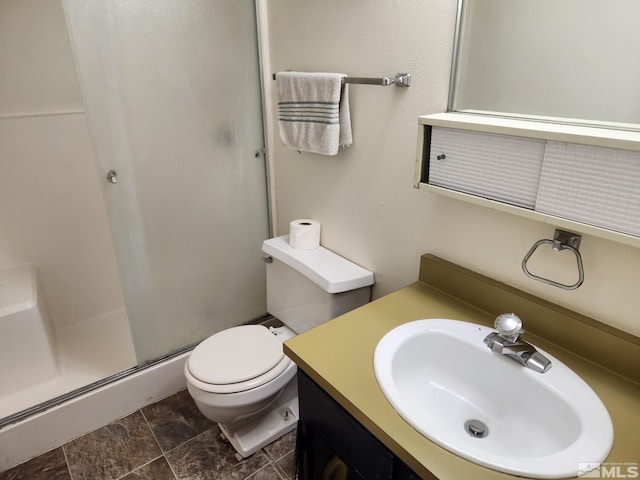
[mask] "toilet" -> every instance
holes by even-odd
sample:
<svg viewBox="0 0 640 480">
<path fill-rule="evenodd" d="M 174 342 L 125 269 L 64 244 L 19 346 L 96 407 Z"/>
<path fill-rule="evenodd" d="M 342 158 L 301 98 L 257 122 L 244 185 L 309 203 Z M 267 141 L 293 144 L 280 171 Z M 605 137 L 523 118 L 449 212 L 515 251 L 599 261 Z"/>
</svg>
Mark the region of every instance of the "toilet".
<svg viewBox="0 0 640 480">
<path fill-rule="evenodd" d="M 229 441 L 238 453 L 238 458 L 245 458 L 295 428 L 298 417 L 298 404 L 295 363 L 283 353 L 283 342 L 318 325 L 369 302 L 374 281 L 373 273 L 322 247 L 311 250 L 294 249 L 289 244 L 289 235 L 268 239 L 263 243 L 262 250 L 266 255 L 267 311 L 276 318 L 263 324 L 245 325 L 230 328 L 210 336 L 195 347 L 185 364 L 185 374 L 189 393 L 204 416 L 218 423 L 224 438 Z"/>
</svg>

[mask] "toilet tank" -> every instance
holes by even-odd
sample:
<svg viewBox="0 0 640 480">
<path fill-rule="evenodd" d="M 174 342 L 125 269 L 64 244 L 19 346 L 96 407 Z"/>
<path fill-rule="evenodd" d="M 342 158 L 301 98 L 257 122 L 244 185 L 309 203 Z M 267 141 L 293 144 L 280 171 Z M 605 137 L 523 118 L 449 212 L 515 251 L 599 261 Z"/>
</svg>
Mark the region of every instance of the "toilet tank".
<svg viewBox="0 0 640 480">
<path fill-rule="evenodd" d="M 297 333 L 302 333 L 318 325 L 369 302 L 371 297 L 371 287 L 374 282 L 373 273 L 328 250 L 321 246 L 313 250 L 301 250 L 292 248 L 289 244 L 289 235 L 264 240 L 262 251 L 274 260 L 267 264 L 267 311 Z"/>
</svg>

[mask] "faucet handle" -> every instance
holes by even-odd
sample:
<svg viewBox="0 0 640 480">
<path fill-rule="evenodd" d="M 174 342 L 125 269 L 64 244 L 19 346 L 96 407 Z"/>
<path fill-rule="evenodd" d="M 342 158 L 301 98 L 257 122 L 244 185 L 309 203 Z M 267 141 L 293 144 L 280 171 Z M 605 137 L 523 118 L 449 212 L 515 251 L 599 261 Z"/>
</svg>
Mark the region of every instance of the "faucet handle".
<svg viewBox="0 0 640 480">
<path fill-rule="evenodd" d="M 498 316 L 495 321 L 495 327 L 501 336 L 513 342 L 517 341 L 524 332 L 521 319 L 514 313 L 505 313 Z"/>
</svg>

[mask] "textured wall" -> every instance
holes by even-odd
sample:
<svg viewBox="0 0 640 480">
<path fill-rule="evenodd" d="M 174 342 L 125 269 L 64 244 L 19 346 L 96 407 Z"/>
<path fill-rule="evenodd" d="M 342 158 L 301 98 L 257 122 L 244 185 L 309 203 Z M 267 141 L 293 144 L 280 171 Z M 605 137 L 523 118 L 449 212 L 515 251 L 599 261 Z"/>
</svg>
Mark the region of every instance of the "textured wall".
<svg viewBox="0 0 640 480">
<path fill-rule="evenodd" d="M 564 291 L 526 278 L 519 263 L 535 240 L 552 237 L 554 227 L 413 189 L 413 182 L 418 116 L 446 110 L 456 4 L 454 0 L 425 1 L 421 0 L 328 0 L 321 2 L 293 0 L 268 0 L 269 55 L 270 71 L 291 70 L 343 72 L 355 76 L 381 76 L 403 71 L 411 72 L 413 83 L 409 89 L 354 85 L 350 86 L 354 145 L 333 158 L 301 153 L 283 148 L 277 137 L 272 140 L 279 232 L 287 233 L 289 220 L 307 216 L 323 223 L 322 244 L 376 273 L 375 297 L 383 295 L 417 280 L 419 255 L 429 252 L 640 336 L 640 301 L 637 295 L 637 275 L 640 270 L 640 250 L 586 235 L 581 246 L 587 280 L 577 291 Z M 533 267 L 568 283 L 576 276 L 574 261 L 563 254 L 541 255 Z M 269 120 L 276 121 L 271 110 Z"/>
</svg>

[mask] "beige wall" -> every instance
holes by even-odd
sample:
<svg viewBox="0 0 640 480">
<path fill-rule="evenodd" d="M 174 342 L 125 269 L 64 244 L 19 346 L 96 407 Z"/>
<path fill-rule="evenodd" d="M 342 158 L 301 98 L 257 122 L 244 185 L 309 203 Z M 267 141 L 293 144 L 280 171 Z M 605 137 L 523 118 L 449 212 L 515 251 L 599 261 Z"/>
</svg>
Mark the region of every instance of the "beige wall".
<svg viewBox="0 0 640 480">
<path fill-rule="evenodd" d="M 47 0 L 0 1 L 0 184 L 0 268 L 25 263 L 34 263 L 39 269 L 39 278 L 54 326 L 61 327 L 123 309 L 124 305 L 103 201 L 69 43 L 63 11 L 59 1 Z"/>
<path fill-rule="evenodd" d="M 446 107 L 456 4 L 454 0 L 425 1 L 421 0 L 328 0 L 321 2 L 293 0 L 268 0 L 268 52 L 270 65 L 265 78 L 275 71 L 286 70 L 343 72 L 355 76 L 382 76 L 404 71 L 412 73 L 412 86 L 408 89 L 354 85 L 350 89 L 354 145 L 333 158 L 299 153 L 282 147 L 278 138 L 271 138 L 278 233 L 287 233 L 289 220 L 306 216 L 322 222 L 322 244 L 376 273 L 375 296 L 381 296 L 416 280 L 420 255 L 429 252 L 640 336 L 640 303 L 637 278 L 640 268 L 640 250 L 585 235 L 581 246 L 586 278 L 579 290 L 565 291 L 528 279 L 521 271 L 520 262 L 535 240 L 552 237 L 553 228 L 547 225 L 416 190 L 412 186 L 413 179 L 418 115 L 445 111 Z M 541 258 L 535 267 L 558 275 L 558 280 L 572 281 L 575 265 L 559 261 L 561 254 Z M 273 108 L 268 114 L 269 122 L 275 122 Z M 275 97 L 267 91 L 272 107 Z"/>
</svg>

